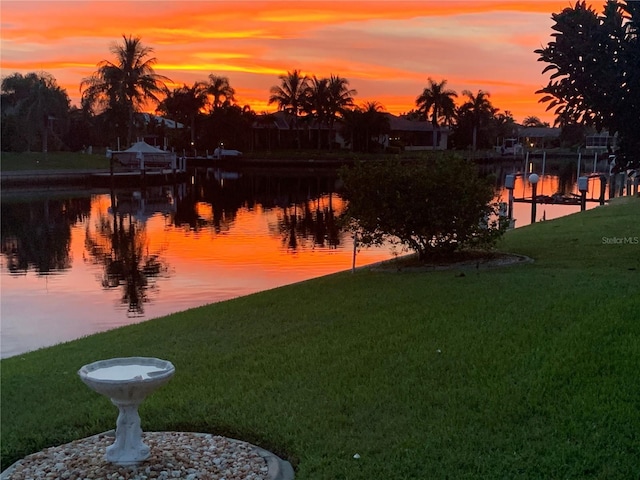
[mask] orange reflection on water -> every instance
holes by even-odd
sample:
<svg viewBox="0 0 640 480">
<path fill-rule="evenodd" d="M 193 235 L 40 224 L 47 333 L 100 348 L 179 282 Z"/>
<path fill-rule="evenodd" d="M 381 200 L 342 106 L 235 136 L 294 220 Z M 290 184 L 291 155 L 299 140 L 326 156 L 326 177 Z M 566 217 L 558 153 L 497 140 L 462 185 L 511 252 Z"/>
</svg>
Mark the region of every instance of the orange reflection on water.
<svg viewBox="0 0 640 480">
<path fill-rule="evenodd" d="M 162 188 L 85 196 L 80 199 L 36 201 L 24 208 L 19 205 L 10 212 L 16 218 L 19 211 L 35 217 L 34 225 L 48 224 L 62 235 L 36 245 L 69 245 L 68 258 L 57 249 L 52 256 L 45 265 L 65 265 L 40 274 L 32 267 L 15 272 L 8 268 L 8 256 L 2 255 L 0 267 L 2 278 L 2 357 L 7 356 L 194 307 L 350 269 L 353 261 L 353 240 L 350 234 L 339 231 L 337 222 L 346 205 L 337 194 L 325 194 L 300 202 L 289 202 L 277 197 L 287 184 L 283 181 L 247 197 L 234 198 L 233 189 L 212 183 L 207 191 L 197 188 Z M 541 175 L 537 195 L 577 195 L 576 187 L 570 180 L 565 186 L 557 175 Z M 537 221 L 579 212 L 579 205 L 540 204 L 537 210 Z M 391 250 L 385 249 L 362 249 L 357 254 L 357 267 L 392 258 Z M 530 222 L 531 204 L 515 202 L 514 215 L 518 228 Z M 519 175 L 514 188 L 515 199 L 532 197 L 531 185 Z M 77 203 L 70 228 L 57 228 L 70 218 L 54 210 L 64 210 Z M 588 200 L 596 199 L 600 190 L 599 179 L 590 178 Z M 298 198 L 309 198 L 306 188 L 291 192 Z M 503 188 L 496 199 L 507 202 L 507 192 Z M 586 208 L 593 208 L 599 204 L 590 200 Z M 46 211 L 47 221 L 37 216 Z M 36 260 L 43 260 L 38 249 Z M 249 181 L 244 186 L 262 183 Z M 3 212 L 9 211 L 3 201 Z"/>
<path fill-rule="evenodd" d="M 45 346 L 194 307 L 350 269 L 353 261 L 353 243 L 349 234 L 330 232 L 330 212 L 337 216 L 345 206 L 335 195 L 284 207 L 243 206 L 232 212 L 218 211 L 216 206 L 202 200 L 194 204 L 198 228 L 177 222 L 177 199 L 169 195 L 146 198 L 143 191 L 114 195 L 117 202 L 113 206 L 110 194 L 92 196 L 88 216 L 76 222 L 70 230 L 69 246 L 70 268 L 43 275 L 30 268 L 18 275 L 10 275 L 2 257 L 2 358 Z M 365 249 L 356 254 L 358 266 L 391 258 L 389 249 Z M 320 225 L 321 239 L 310 227 Z"/>
<path fill-rule="evenodd" d="M 353 246 L 351 237 L 343 233 L 337 234 L 338 245 L 329 245 L 328 239 L 320 246 L 310 233 L 304 238 L 302 229 L 293 232 L 296 248 L 291 248 L 291 231 L 287 231 L 292 222 L 299 224 L 304 221 L 301 217 L 305 212 L 314 214 L 332 211 L 337 216 L 344 210 L 344 202 L 339 197 L 326 195 L 318 199 L 285 208 L 266 209 L 260 205 L 240 208 L 230 219 L 222 212 L 220 221 L 214 224 L 214 207 L 206 202 L 196 202 L 196 213 L 204 221 L 206 226 L 196 231 L 172 225 L 167 215 L 154 215 L 146 221 L 146 234 L 149 240 L 149 252 L 164 251 L 176 273 L 187 270 L 193 275 L 199 275 L 196 270 L 224 269 L 233 270 L 251 269 L 254 276 L 280 283 L 305 279 L 351 268 L 353 257 Z M 357 257 L 357 264 L 373 263 L 390 257 L 387 250 L 372 249 L 361 251 Z M 96 199 L 99 204 L 105 199 Z M 249 284 L 256 279 L 248 279 Z"/>
</svg>

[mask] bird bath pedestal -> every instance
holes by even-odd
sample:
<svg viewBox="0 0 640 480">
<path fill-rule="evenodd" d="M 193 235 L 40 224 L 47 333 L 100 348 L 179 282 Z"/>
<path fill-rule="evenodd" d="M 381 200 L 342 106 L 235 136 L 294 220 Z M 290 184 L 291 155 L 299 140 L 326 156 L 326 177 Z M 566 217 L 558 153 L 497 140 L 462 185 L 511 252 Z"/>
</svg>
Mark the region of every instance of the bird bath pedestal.
<svg viewBox="0 0 640 480">
<path fill-rule="evenodd" d="M 135 465 L 147 459 L 150 455 L 150 449 L 142 440 L 142 432 L 138 410 L 139 406 L 149 394 L 169 381 L 176 369 L 170 362 L 156 358 L 140 357 L 127 357 L 99 361 L 83 366 L 78 372 L 81 380 L 93 390 L 111 399 L 112 403 L 118 407 L 119 413 L 117 420 L 116 439 L 114 443 L 106 449 L 106 460 L 117 465 Z"/>
</svg>

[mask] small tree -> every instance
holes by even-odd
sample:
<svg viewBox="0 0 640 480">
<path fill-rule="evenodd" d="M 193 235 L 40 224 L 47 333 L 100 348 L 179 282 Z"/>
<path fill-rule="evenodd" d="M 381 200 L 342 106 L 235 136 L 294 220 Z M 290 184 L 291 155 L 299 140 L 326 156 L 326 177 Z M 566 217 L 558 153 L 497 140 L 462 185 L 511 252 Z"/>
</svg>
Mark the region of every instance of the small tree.
<svg viewBox="0 0 640 480">
<path fill-rule="evenodd" d="M 366 245 L 380 244 L 385 241 L 400 245 L 417 253 L 422 261 L 432 256 L 447 255 L 463 247 L 487 247 L 492 245 L 504 231 L 499 224 L 492 184 L 480 177 L 474 165 L 462 159 L 450 156 L 418 163 L 403 163 L 391 161 L 362 163 L 342 170 L 341 176 L 345 184 L 345 198 L 348 202 L 346 216 L 354 220 L 360 242 Z"/>
</svg>

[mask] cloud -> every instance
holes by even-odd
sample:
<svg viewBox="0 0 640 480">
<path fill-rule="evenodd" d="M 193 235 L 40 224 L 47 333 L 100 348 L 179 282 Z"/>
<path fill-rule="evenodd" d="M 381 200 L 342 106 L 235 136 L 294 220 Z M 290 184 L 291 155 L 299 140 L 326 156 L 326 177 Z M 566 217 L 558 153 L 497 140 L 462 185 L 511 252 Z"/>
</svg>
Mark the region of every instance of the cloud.
<svg viewBox="0 0 640 480">
<path fill-rule="evenodd" d="M 472 1 L 307 1 L 296 2 L 210 1 L 115 1 L 39 1 L 3 2 L 1 75 L 15 72 L 46 71 L 54 75 L 77 104 L 80 81 L 94 71 L 99 61 L 112 58 L 109 48 L 124 35 L 140 36 L 144 44 L 153 48 L 157 59 L 156 70 L 179 84 L 205 80 L 210 73 L 228 76 L 238 95 L 258 110 L 252 101 L 266 103 L 270 86 L 278 84 L 278 75 L 296 68 L 320 76 L 336 74 L 346 77 L 359 93 L 357 101 L 378 100 L 395 113 L 409 110 L 429 77 L 448 80 L 452 89 L 490 90 L 495 106 L 513 110 L 516 118 L 531 115 L 548 118 L 533 92 L 546 82 L 533 50 L 550 39 L 551 14 L 568 6 L 566 0 Z"/>
</svg>

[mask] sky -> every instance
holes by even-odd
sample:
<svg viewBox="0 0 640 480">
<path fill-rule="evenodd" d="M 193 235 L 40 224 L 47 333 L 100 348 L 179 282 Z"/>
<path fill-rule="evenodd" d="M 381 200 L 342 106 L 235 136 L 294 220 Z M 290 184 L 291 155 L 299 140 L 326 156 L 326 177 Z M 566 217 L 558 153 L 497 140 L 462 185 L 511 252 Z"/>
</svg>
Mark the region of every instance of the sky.
<svg viewBox="0 0 640 480">
<path fill-rule="evenodd" d="M 228 77 L 239 104 L 250 105 L 255 112 L 275 111 L 276 105 L 268 105 L 269 88 L 280 84 L 279 76 L 297 68 L 309 76 L 326 77 L 332 74 L 347 78 L 351 87 L 357 91 L 356 105 L 377 100 L 389 113 L 400 114 L 415 108 L 415 100 L 428 84 L 428 78 L 447 81 L 447 87 L 456 91 L 462 100 L 462 90 L 489 92 L 494 107 L 511 112 L 518 122 L 531 115 L 552 123 L 553 118 L 535 92 L 549 81 L 533 50 L 546 46 L 551 39 L 552 14 L 572 5 L 574 0 L 452 0 L 392 1 L 388 0 L 262 1 L 64 1 L 0 0 L 1 41 L 0 74 L 3 78 L 14 73 L 45 72 L 53 75 L 75 105 L 79 104 L 81 80 L 95 73 L 97 62 L 114 59 L 109 49 L 125 35 L 139 36 L 145 46 L 151 47 L 156 60 L 155 71 L 171 79 L 170 89 L 206 80 L 209 74 Z"/>
</svg>

